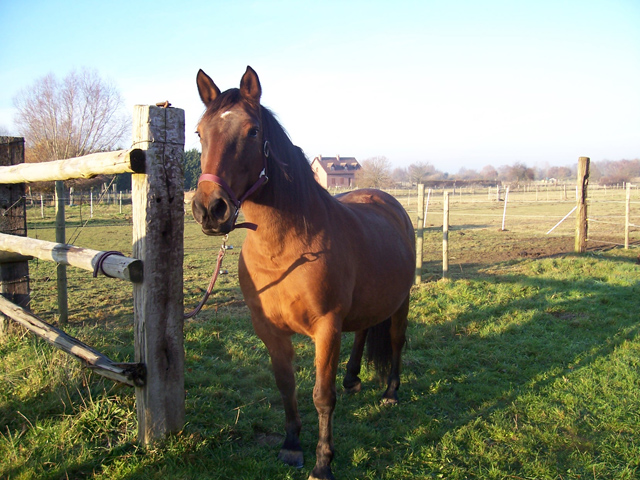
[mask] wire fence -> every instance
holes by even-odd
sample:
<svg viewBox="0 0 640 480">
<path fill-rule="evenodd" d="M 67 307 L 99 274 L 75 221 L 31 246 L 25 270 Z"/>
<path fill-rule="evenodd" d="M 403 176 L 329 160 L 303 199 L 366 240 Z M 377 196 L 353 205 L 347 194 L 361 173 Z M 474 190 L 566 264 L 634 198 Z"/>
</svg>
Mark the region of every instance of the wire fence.
<svg viewBox="0 0 640 480">
<path fill-rule="evenodd" d="M 551 254 L 572 251 L 575 228 L 575 215 L 568 215 L 576 205 L 575 194 L 569 186 L 555 185 L 540 187 L 511 187 L 506 198 L 506 189 L 487 188 L 425 189 L 424 225 L 425 229 L 424 258 L 427 275 L 438 275 L 442 260 L 440 246 L 442 239 L 444 193 L 449 192 L 450 252 L 453 264 L 459 264 L 458 273 L 464 275 L 465 265 L 479 261 L 473 259 L 480 256 L 487 262 L 529 255 Z M 117 250 L 131 256 L 131 193 L 110 191 L 108 197 L 95 196 L 92 210 L 90 195 L 78 194 L 65 198 L 68 243 L 79 245 L 90 244 L 99 249 Z M 621 188 L 590 186 L 588 201 L 588 247 L 593 249 L 624 245 L 626 190 Z M 70 315 L 90 307 L 96 319 L 116 315 L 129 315 L 131 311 L 131 288 L 123 288 L 122 283 L 102 279 L 99 283 L 87 278 L 85 272 L 68 269 Z M 204 236 L 190 214 L 190 207 L 185 204 L 185 305 L 195 304 L 206 286 L 219 244 L 216 238 Z M 38 304 L 37 309 L 55 317 L 55 264 L 33 260 L 31 268 L 32 303 Z M 24 196 L 27 206 L 29 237 L 55 241 L 55 210 L 51 197 Z M 227 303 L 238 300 L 237 283 L 237 259 L 246 231 L 233 232 L 229 244 L 233 247 L 225 261 L 226 276 L 221 277 L 220 287 L 211 301 Z M 630 246 L 640 246 L 640 192 L 635 185 L 631 190 L 629 222 Z M 401 202 L 417 226 L 418 198 L 415 189 L 392 189 L 387 191 Z M 86 291 L 96 291 L 106 300 L 94 304 L 87 298 Z M 480 244 L 483 239 L 489 246 Z"/>
</svg>

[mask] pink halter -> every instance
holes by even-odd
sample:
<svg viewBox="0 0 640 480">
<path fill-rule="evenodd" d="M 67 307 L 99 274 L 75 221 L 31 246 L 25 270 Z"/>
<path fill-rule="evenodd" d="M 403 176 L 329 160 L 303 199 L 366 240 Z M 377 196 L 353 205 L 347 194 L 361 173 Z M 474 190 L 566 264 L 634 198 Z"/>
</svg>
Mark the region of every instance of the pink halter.
<svg viewBox="0 0 640 480">
<path fill-rule="evenodd" d="M 199 177 L 198 185 L 202 182 L 207 181 L 214 182 L 224 189 L 234 204 L 236 208 L 235 216 L 232 228 L 248 228 L 253 230 L 257 230 L 257 225 L 250 223 L 244 223 L 236 225 L 236 221 L 238 216 L 240 207 L 244 200 L 254 193 L 259 187 L 268 182 L 267 169 L 267 160 L 270 154 L 269 143 L 266 139 L 263 146 L 263 156 L 264 166 L 256 182 L 238 199 L 234 192 L 230 187 L 221 177 L 212 174 L 204 173 Z"/>
</svg>

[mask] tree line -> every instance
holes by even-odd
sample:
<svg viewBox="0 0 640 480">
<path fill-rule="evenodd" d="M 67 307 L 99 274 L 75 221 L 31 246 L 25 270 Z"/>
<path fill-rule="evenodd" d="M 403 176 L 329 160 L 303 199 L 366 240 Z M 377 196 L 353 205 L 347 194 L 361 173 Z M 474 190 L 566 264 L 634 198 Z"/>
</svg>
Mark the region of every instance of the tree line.
<svg viewBox="0 0 640 480">
<path fill-rule="evenodd" d="M 27 162 L 40 162 L 77 157 L 91 153 L 121 149 L 130 131 L 130 117 L 125 111 L 120 93 L 113 84 L 103 79 L 93 70 L 84 69 L 78 72 L 73 71 L 60 81 L 52 73 L 40 78 L 33 84 L 16 95 L 13 101 L 17 112 L 15 121 L 26 141 L 25 157 Z M 479 170 L 462 168 L 455 174 L 440 171 L 430 162 L 418 162 L 405 167 L 394 167 L 389 159 L 382 155 L 361 160 L 361 167 L 356 176 L 356 186 L 361 187 L 389 188 L 395 186 L 434 181 L 479 181 L 525 183 L 542 180 L 563 182 L 576 180 L 576 165 L 570 167 L 564 166 L 529 167 L 522 162 L 496 167 L 488 165 Z M 591 162 L 590 180 L 602 184 L 613 184 L 634 181 L 640 177 L 640 159 L 612 161 L 608 160 Z M 200 152 L 194 148 L 184 153 L 185 190 L 195 189 L 200 173 Z M 76 180 L 68 183 L 77 190 L 86 190 L 112 180 L 102 176 L 89 180 Z M 116 180 L 119 190 L 129 189 L 131 184 L 130 174 L 122 174 Z M 52 185 L 41 185 L 35 188 L 41 191 L 52 190 Z"/>
<path fill-rule="evenodd" d="M 552 182 L 574 182 L 577 174 L 577 164 L 570 167 L 566 166 L 551 166 L 530 168 L 520 161 L 510 165 L 503 165 L 497 168 L 491 165 L 487 165 L 479 171 L 462 167 L 456 174 L 451 174 L 437 170 L 435 166 L 428 162 L 420 162 L 412 164 L 407 167 L 393 167 L 391 163 L 386 157 L 380 156 L 366 159 L 360 162 L 361 167 L 356 176 L 357 187 L 390 188 L 397 185 L 447 181 L 484 182 L 525 184 L 542 180 Z M 640 159 L 612 161 L 608 160 L 591 162 L 590 169 L 590 178 L 593 182 L 610 185 L 640 180 Z"/>
</svg>

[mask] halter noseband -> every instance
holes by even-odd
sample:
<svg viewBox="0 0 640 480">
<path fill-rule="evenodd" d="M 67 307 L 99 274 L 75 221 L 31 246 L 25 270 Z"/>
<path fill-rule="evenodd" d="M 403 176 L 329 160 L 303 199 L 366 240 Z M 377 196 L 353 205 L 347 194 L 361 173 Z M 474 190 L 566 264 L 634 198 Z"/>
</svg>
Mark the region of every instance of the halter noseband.
<svg viewBox="0 0 640 480">
<path fill-rule="evenodd" d="M 238 199 L 237 197 L 229 185 L 220 177 L 216 175 L 205 173 L 201 174 L 198 181 L 198 186 L 201 182 L 208 181 L 213 182 L 219 185 L 227 194 L 236 208 L 233 224 L 231 230 L 238 228 L 246 228 L 254 230 L 258 229 L 256 224 L 250 223 L 246 223 L 236 224 L 237 219 L 241 205 L 244 201 L 247 198 L 255 192 L 259 187 L 268 182 L 269 179 L 267 175 L 267 160 L 270 155 L 269 143 L 266 139 L 263 146 L 263 157 L 264 165 L 256 182 Z"/>
</svg>

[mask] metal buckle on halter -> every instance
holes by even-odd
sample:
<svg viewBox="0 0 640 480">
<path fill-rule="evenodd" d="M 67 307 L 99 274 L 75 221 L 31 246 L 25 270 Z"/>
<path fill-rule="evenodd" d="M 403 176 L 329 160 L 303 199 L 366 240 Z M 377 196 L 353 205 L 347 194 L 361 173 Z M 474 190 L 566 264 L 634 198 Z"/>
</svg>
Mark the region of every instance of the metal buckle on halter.
<svg viewBox="0 0 640 480">
<path fill-rule="evenodd" d="M 269 178 L 266 173 L 266 167 L 260 172 L 259 179 L 264 177 L 264 184 L 266 184 L 269 180 Z"/>
</svg>

